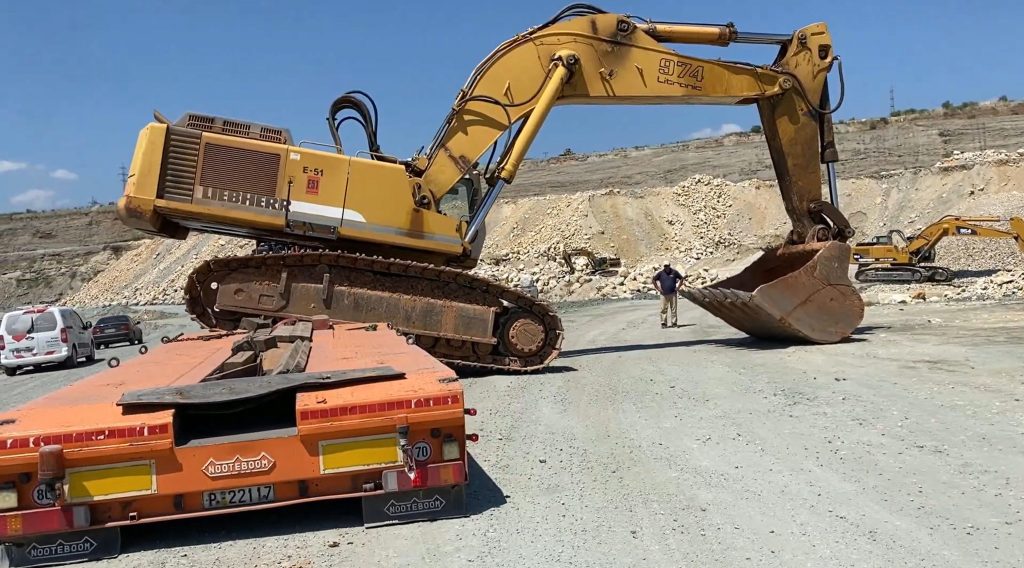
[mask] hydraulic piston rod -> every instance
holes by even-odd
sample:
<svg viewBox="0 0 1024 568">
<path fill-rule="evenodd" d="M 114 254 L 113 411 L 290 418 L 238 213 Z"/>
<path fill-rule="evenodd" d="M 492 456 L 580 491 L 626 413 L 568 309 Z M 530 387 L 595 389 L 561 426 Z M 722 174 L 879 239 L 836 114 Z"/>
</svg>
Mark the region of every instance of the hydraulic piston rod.
<svg viewBox="0 0 1024 568">
<path fill-rule="evenodd" d="M 835 163 L 831 162 L 826 164 L 828 186 L 829 188 L 830 201 L 833 206 L 837 208 L 839 207 L 838 199 L 839 200 L 838 194 L 837 179 L 835 167 Z"/>
<path fill-rule="evenodd" d="M 571 52 L 558 52 L 552 63 L 554 68 L 541 93 L 534 109 L 525 122 L 507 156 L 497 173 L 497 180 L 487 193 L 471 220 L 463 242 L 468 245 L 474 241 L 481 225 L 484 221 L 506 183 L 511 183 L 519 167 L 559 96 L 565 83 L 571 74 L 571 67 L 578 63 L 578 56 Z"/>
<path fill-rule="evenodd" d="M 791 34 L 758 33 L 754 32 L 739 32 L 732 23 L 722 25 L 712 24 L 689 24 L 683 23 L 649 22 L 638 27 L 659 41 L 670 43 L 715 45 L 724 47 L 732 43 L 759 44 L 769 44 L 782 45 L 793 39 Z"/>
</svg>

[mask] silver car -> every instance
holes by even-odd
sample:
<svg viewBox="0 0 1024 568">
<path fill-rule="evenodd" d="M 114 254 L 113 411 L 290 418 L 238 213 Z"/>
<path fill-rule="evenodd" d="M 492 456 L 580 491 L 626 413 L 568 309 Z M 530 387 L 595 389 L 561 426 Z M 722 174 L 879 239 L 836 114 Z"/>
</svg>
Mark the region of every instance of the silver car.
<svg viewBox="0 0 1024 568">
<path fill-rule="evenodd" d="M 5 314 L 0 322 L 0 364 L 7 376 L 14 376 L 18 369 L 56 363 L 72 368 L 77 366 L 81 357 L 93 362 L 96 358 L 96 348 L 89 330 L 92 326 L 91 322 L 84 322 L 76 311 L 67 307 L 47 306 L 24 307 Z"/>
</svg>

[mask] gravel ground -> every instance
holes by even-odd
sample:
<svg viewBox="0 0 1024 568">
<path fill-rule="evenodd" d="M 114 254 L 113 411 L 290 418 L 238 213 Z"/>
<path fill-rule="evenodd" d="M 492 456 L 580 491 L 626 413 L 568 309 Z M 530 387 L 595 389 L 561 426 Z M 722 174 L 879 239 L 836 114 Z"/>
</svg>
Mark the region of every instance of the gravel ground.
<svg viewBox="0 0 1024 568">
<path fill-rule="evenodd" d="M 101 566 L 161 566 L 226 565 L 303 567 L 348 565 L 545 566 L 1020 566 L 1024 561 L 1024 383 L 1019 371 L 1024 304 L 872 306 L 858 335 L 841 345 L 788 347 L 751 340 L 686 303 L 680 303 L 682 328 L 659 330 L 655 303 L 625 301 L 564 306 L 567 334 L 564 353 L 547 374 L 536 376 L 489 376 L 464 379 L 468 404 L 481 410 L 469 423 L 482 439 L 474 446 L 469 518 L 364 530 L 356 502 L 329 503 L 137 527 L 125 531 L 125 553 Z M 75 380 L 58 372 L 47 373 L 50 388 Z M 24 394 L 4 389 L 4 407 L 8 407 Z"/>
</svg>

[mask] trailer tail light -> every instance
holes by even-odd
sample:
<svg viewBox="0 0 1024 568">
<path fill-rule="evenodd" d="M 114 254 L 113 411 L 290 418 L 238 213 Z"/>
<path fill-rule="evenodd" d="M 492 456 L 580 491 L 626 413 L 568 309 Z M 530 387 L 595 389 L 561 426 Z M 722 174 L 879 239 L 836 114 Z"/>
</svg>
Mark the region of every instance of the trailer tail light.
<svg viewBox="0 0 1024 568">
<path fill-rule="evenodd" d="M 64 532 L 75 529 L 83 529 L 89 527 L 91 520 L 89 506 L 76 506 L 59 508 L 56 507 L 0 514 L 0 537 L 12 537 Z"/>
<path fill-rule="evenodd" d="M 68 344 L 69 341 L 68 336 L 68 332 L 67 328 L 61 328 L 60 331 L 60 339 L 63 344 Z"/>
<path fill-rule="evenodd" d="M 385 470 L 382 475 L 382 487 L 387 492 L 402 491 L 432 487 L 446 486 L 464 483 L 466 479 L 465 470 L 461 461 L 456 461 L 417 467 L 414 474 L 410 475 L 403 469 Z"/>
<path fill-rule="evenodd" d="M 465 408 L 463 413 L 469 416 L 476 416 L 478 411 L 474 408 Z"/>
<path fill-rule="evenodd" d="M 478 434 L 474 433 L 472 433 L 466 435 L 466 440 L 470 442 L 474 442 L 474 443 L 478 442 L 479 438 Z"/>
<path fill-rule="evenodd" d="M 427 469 L 424 467 L 418 467 L 414 472 L 411 479 L 412 487 L 418 489 L 426 487 L 427 483 Z"/>
</svg>

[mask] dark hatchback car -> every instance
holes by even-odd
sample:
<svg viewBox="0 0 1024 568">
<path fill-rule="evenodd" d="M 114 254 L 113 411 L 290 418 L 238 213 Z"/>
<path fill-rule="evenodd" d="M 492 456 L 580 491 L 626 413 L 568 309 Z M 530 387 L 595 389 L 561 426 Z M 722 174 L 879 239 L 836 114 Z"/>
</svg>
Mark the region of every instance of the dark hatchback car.
<svg viewBox="0 0 1024 568">
<path fill-rule="evenodd" d="M 101 317 L 95 323 L 92 329 L 93 337 L 96 347 L 105 347 L 117 343 L 140 344 L 144 341 L 139 322 L 123 315 Z"/>
</svg>

